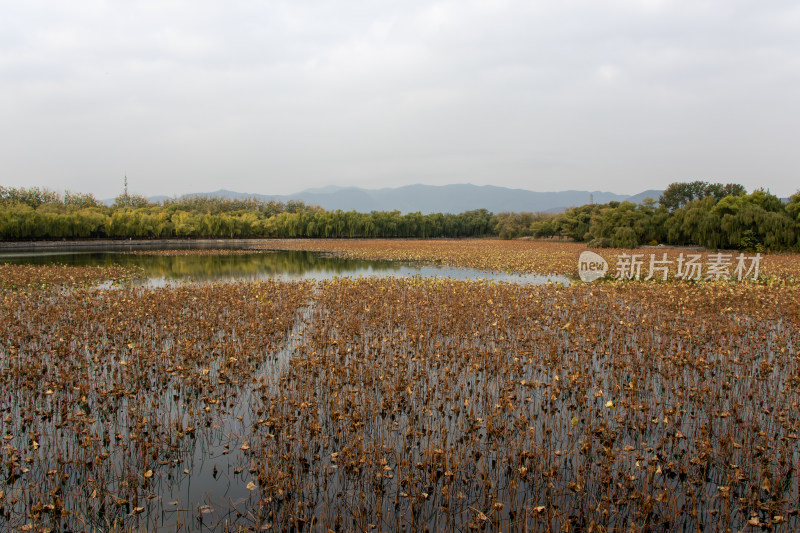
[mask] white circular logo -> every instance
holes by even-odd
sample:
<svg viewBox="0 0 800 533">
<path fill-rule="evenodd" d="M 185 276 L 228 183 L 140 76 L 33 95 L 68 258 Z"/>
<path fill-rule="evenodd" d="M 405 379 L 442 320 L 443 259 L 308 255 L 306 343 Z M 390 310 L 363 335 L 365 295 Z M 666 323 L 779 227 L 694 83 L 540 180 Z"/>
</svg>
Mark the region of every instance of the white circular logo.
<svg viewBox="0 0 800 533">
<path fill-rule="evenodd" d="M 591 282 L 604 277 L 608 270 L 608 264 L 605 259 L 596 253 L 589 251 L 583 251 L 579 258 L 579 275 L 581 280 L 585 282 Z"/>
</svg>

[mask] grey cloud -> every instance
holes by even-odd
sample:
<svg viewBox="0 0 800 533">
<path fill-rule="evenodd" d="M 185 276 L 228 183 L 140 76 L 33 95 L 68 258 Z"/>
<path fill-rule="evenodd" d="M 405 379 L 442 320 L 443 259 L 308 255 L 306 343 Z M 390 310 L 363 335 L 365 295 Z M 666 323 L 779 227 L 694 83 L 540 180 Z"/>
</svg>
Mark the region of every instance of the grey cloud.
<svg viewBox="0 0 800 533">
<path fill-rule="evenodd" d="M 750 188 L 764 185 L 781 194 L 794 193 L 798 166 L 794 153 L 800 114 L 800 10 L 790 2 L 698 1 L 508 1 L 376 2 L 161 2 L 65 4 L 51 1 L 6 4 L 0 26 L 0 142 L 8 149 L 0 164 L 4 183 L 85 190 L 103 197 L 116 195 L 124 170 L 142 194 L 173 194 L 224 187 L 258 193 L 286 193 L 323 184 L 386 186 L 414 183 L 487 183 L 543 190 L 589 188 L 632 193 L 683 179 L 738 181 Z"/>
</svg>

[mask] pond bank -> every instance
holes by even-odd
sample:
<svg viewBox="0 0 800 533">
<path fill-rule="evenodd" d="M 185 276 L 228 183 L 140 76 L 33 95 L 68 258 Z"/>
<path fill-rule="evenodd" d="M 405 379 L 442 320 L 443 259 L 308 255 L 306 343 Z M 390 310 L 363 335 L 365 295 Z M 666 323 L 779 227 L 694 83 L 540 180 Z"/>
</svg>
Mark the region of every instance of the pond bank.
<svg viewBox="0 0 800 533">
<path fill-rule="evenodd" d="M 142 249 L 180 249 L 203 248 L 243 248 L 260 245 L 264 239 L 175 239 L 153 240 L 105 240 L 65 241 L 36 241 L 0 242 L 0 252 L 7 251 L 40 251 L 51 250 L 55 251 L 68 250 L 105 250 L 126 251 Z"/>
</svg>

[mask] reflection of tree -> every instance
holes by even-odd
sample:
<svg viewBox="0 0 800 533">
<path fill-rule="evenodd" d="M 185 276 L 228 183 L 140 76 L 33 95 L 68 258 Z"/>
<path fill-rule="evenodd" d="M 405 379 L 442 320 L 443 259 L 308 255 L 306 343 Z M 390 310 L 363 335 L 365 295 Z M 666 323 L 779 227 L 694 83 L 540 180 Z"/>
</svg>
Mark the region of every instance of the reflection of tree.
<svg viewBox="0 0 800 533">
<path fill-rule="evenodd" d="M 34 264 L 45 264 L 58 263 L 67 265 L 86 266 L 86 265 L 136 267 L 142 268 L 146 277 L 163 277 L 169 279 L 190 278 L 196 280 L 209 280 L 229 278 L 245 278 L 284 275 L 298 276 L 313 272 L 323 272 L 341 275 L 353 274 L 363 270 L 383 271 L 398 270 L 400 266 L 393 262 L 349 259 L 323 256 L 313 252 L 303 251 L 279 251 L 281 252 L 257 253 L 242 255 L 145 255 L 107 252 L 99 253 L 83 253 L 31 256 L 9 259 L 9 262 Z"/>
</svg>

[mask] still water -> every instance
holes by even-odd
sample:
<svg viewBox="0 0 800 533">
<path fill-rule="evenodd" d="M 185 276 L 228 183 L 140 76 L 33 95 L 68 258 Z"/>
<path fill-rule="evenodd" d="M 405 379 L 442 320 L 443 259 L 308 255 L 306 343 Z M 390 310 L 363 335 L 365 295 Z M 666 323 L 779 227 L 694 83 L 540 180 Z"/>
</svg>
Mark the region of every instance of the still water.
<svg viewBox="0 0 800 533">
<path fill-rule="evenodd" d="M 556 282 L 568 285 L 571 281 L 565 276 L 550 275 L 495 273 L 471 269 L 388 261 L 348 259 L 306 251 L 257 251 L 227 255 L 223 249 L 219 254 L 212 253 L 201 255 L 151 255 L 107 250 L 103 251 L 45 251 L 0 253 L 0 263 L 29 264 L 57 264 L 81 266 L 106 266 L 117 265 L 142 269 L 144 277 L 137 284 L 149 286 L 162 286 L 174 283 L 215 281 L 256 280 L 271 278 L 294 280 L 310 279 L 319 280 L 347 276 L 409 277 L 414 276 L 460 279 L 480 279 L 527 284 L 540 284 Z"/>
</svg>

